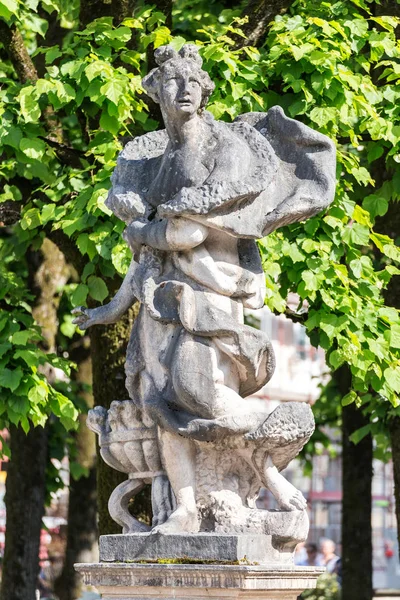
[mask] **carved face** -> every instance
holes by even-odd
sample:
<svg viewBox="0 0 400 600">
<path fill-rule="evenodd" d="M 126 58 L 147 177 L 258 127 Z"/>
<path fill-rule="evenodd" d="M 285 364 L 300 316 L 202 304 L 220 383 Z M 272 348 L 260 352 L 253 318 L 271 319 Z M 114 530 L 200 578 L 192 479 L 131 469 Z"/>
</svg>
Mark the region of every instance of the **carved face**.
<svg viewBox="0 0 400 600">
<path fill-rule="evenodd" d="M 163 72 L 159 93 L 160 105 L 170 118 L 176 117 L 181 118 L 185 116 L 189 118 L 197 112 L 200 107 L 202 99 L 202 93 L 201 80 L 196 69 L 193 69 L 187 62 L 180 60 L 178 64 L 170 64 Z"/>
</svg>

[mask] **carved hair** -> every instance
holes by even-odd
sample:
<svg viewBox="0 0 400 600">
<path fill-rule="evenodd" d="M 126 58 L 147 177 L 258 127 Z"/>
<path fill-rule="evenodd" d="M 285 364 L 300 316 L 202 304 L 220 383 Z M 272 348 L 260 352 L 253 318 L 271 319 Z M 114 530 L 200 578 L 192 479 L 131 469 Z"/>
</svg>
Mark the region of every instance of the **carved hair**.
<svg viewBox="0 0 400 600">
<path fill-rule="evenodd" d="M 160 86 L 164 72 L 168 69 L 178 70 L 182 62 L 189 64 L 190 68 L 195 71 L 199 78 L 202 91 L 202 99 L 200 108 L 205 108 L 209 98 L 215 87 L 215 85 L 211 80 L 207 72 L 202 69 L 202 59 L 199 54 L 199 48 L 193 44 L 185 44 L 178 53 L 173 47 L 169 45 L 162 46 L 156 49 L 154 55 L 156 62 L 159 66 L 151 71 L 148 75 L 143 78 L 142 83 L 143 87 L 147 93 L 155 102 L 159 103 L 159 92 Z"/>
</svg>

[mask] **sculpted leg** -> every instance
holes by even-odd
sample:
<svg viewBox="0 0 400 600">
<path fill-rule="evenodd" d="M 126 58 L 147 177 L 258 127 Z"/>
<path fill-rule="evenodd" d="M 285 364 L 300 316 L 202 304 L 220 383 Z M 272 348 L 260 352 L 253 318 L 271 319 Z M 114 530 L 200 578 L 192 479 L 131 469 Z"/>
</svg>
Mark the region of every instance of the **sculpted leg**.
<svg viewBox="0 0 400 600">
<path fill-rule="evenodd" d="M 160 432 L 160 444 L 163 461 L 168 477 L 176 498 L 177 507 L 165 523 L 153 529 L 153 532 L 168 533 L 180 533 L 184 532 L 195 533 L 199 531 L 195 493 L 195 450 L 193 442 L 165 431 Z"/>
<path fill-rule="evenodd" d="M 249 411 L 248 403 L 239 394 L 239 374 L 232 360 L 224 354 L 212 340 L 182 332 L 177 347 L 172 370 L 172 381 L 179 405 L 193 415 L 193 420 L 185 427 L 178 430 L 182 435 L 205 441 L 211 441 L 233 433 L 245 433 L 254 429 L 265 419 L 266 414 L 262 415 Z"/>
<path fill-rule="evenodd" d="M 270 456 L 268 456 L 264 469 L 264 476 L 263 483 L 273 495 L 278 503 L 280 508 L 288 511 L 297 510 L 304 510 L 307 506 L 307 502 L 301 492 L 298 490 L 280 474 L 274 465 Z"/>
</svg>

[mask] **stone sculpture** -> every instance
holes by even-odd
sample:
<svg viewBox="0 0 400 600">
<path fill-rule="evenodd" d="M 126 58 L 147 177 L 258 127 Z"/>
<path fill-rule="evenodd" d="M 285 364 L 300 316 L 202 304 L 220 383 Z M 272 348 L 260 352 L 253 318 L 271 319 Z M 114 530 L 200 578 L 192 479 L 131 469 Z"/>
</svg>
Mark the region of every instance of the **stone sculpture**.
<svg viewBox="0 0 400 600">
<path fill-rule="evenodd" d="M 301 449 L 313 433 L 314 423 L 310 407 L 301 403 L 282 404 L 270 414 L 253 409 L 246 397 L 262 388 L 274 372 L 274 354 L 267 334 L 244 324 L 243 308 L 259 309 L 264 303 L 265 283 L 256 240 L 284 225 L 309 218 L 328 206 L 333 199 L 335 182 L 335 151 L 331 140 L 285 115 L 279 106 L 264 113 L 243 114 L 232 123 L 217 122 L 204 108 L 215 86 L 203 69 L 197 47 L 187 44 L 178 52 L 168 45 L 155 50 L 157 66 L 142 80 L 145 91 L 160 105 L 166 129 L 145 134 L 128 143 L 120 154 L 106 205 L 127 224 L 124 236 L 133 253 L 132 263 L 120 289 L 110 304 L 93 309 L 75 308 L 76 322 L 82 330 L 96 324 L 116 322 L 137 299 L 142 305 L 134 325 L 126 359 L 126 383 L 130 400 L 112 403 L 108 412 L 99 406 L 90 412 L 87 425 L 99 434 L 102 457 L 109 465 L 130 475 L 115 491 L 110 500 L 110 513 L 127 534 L 151 529 L 131 516 L 126 505 L 146 483 L 152 482 L 153 532 L 158 534 L 251 533 L 275 535 L 291 548 L 307 536 L 306 500 L 280 473 Z M 278 503 L 279 511 L 258 510 L 254 502 L 262 485 L 270 490 Z"/>
</svg>

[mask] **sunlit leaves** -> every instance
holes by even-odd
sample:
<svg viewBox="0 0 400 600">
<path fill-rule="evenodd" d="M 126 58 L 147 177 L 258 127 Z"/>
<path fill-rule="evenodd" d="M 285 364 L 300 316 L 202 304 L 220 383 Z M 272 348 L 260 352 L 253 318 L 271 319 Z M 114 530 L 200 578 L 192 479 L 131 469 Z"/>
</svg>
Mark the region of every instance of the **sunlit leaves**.
<svg viewBox="0 0 400 600">
<path fill-rule="evenodd" d="M 337 199 L 326 213 L 273 234 L 260 244 L 266 276 L 268 305 L 276 312 L 285 312 L 288 294 L 296 292 L 307 315 L 305 325 L 312 343 L 326 349 L 328 366 L 337 370 L 345 361 L 351 368 L 354 388 L 343 402 L 362 403 L 372 388 L 383 402 L 396 404 L 399 386 L 398 359 L 400 322 L 397 310 L 385 308 L 382 293 L 398 270 L 400 252 L 391 239 L 374 231 L 375 221 L 386 213 L 390 202 L 400 198 L 399 167 L 400 154 L 399 91 L 400 66 L 395 34 L 396 18 L 368 16 L 367 3 L 357 2 L 365 8 L 360 13 L 353 2 L 315 4 L 312 15 L 300 2 L 294 14 L 279 15 L 271 25 L 264 47 L 237 49 L 233 39 L 242 24 L 230 8 L 220 15 L 189 13 L 182 2 L 176 5 L 175 28 L 179 35 L 173 36 L 165 24 L 165 16 L 151 8 L 136 9 L 134 15 L 116 27 L 109 17 L 94 20 L 83 31 L 76 28 L 77 2 L 64 9 L 57 0 L 42 1 L 43 10 L 59 14 L 61 27 L 69 28 L 67 44 L 40 47 L 46 24 L 30 0 L 21 18 L 35 34 L 36 56 L 43 55 L 44 65 L 39 81 L 18 84 L 9 63 L 3 65 L 0 94 L 6 107 L 0 127 L 0 139 L 5 152 L 0 169 L 6 181 L 0 200 L 23 200 L 22 216 L 14 235 L 20 243 L 40 245 L 45 233 L 59 231 L 72 240 L 87 263 L 79 279 L 64 288 L 70 306 L 106 301 L 109 293 L 104 279 L 125 274 L 132 255 L 120 236 L 124 227 L 104 206 L 121 141 L 158 127 L 150 116 L 140 81 L 146 70 L 146 48 L 170 42 L 178 50 L 187 39 L 199 45 L 205 68 L 217 85 L 208 107 L 216 118 L 230 121 L 243 112 L 264 111 L 279 103 L 287 113 L 335 139 L 338 151 Z M 47 385 L 38 367 L 48 359 L 55 366 L 57 361 L 39 352 L 24 283 L 15 276 L 12 263 L 7 263 L 7 283 L 0 292 L 14 308 L 24 303 L 25 317 L 12 320 L 0 330 L 0 359 L 4 368 L 2 392 L 10 404 L 10 419 L 42 423 L 51 409 L 68 426 L 75 420 L 74 405 Z M 21 6 L 12 0 L 0 0 L 0 17 L 13 19 Z M 60 336 L 73 337 L 76 330 L 69 315 L 62 315 Z M 74 156 L 73 165 L 63 160 L 57 143 L 62 142 Z M 20 181 L 29 182 L 29 194 L 18 187 Z M 381 181 L 382 170 L 389 174 Z"/>
<path fill-rule="evenodd" d="M 16 0 L 0 0 L 0 17 L 2 17 L 7 20 L 9 20 L 12 16 L 17 14 L 18 10 L 18 4 Z"/>
<path fill-rule="evenodd" d="M 38 104 L 36 92 L 34 86 L 29 85 L 23 88 L 22 88 L 19 94 L 20 110 L 23 117 L 26 123 L 35 122 L 39 119 L 41 112 Z"/>
</svg>

